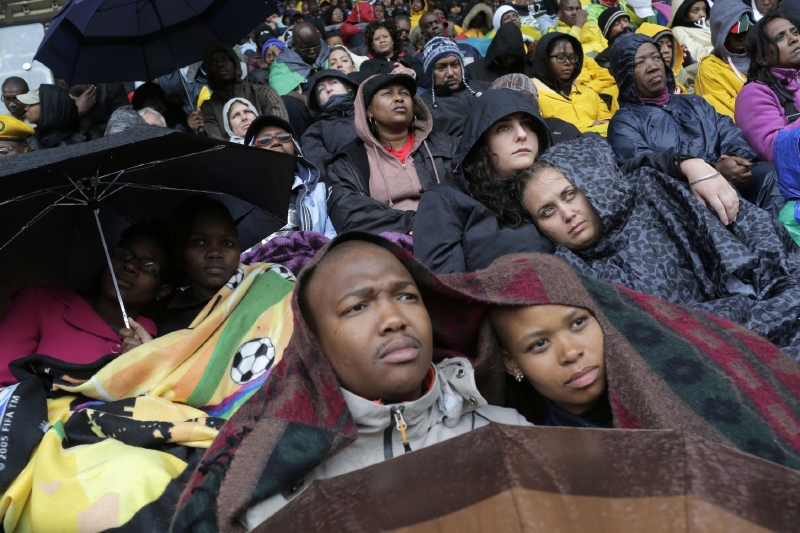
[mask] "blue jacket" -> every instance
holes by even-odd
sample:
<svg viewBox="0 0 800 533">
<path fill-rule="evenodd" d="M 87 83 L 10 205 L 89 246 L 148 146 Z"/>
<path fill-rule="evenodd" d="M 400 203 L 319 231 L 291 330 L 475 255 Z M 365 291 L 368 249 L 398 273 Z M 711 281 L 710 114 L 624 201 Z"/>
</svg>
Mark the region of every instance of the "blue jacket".
<svg viewBox="0 0 800 533">
<path fill-rule="evenodd" d="M 699 95 L 674 95 L 675 81 L 670 69 L 665 69 L 670 97 L 669 102 L 663 106 L 643 103 L 636 86 L 633 70 L 633 60 L 637 50 L 644 43 L 655 43 L 650 37 L 638 34 L 623 34 L 613 44 L 611 54 L 611 68 L 620 90 L 619 99 L 620 107 L 609 124 L 607 139 L 614 151 L 618 164 L 627 164 L 627 168 L 647 165 L 655 159 L 666 162 L 678 155 L 700 158 L 711 164 L 717 162 L 721 155 L 735 155 L 751 161 L 756 159 L 757 154 L 746 142 L 739 127 L 728 117 L 721 115 Z M 674 176 L 672 170 L 656 164 L 658 169 Z"/>
</svg>

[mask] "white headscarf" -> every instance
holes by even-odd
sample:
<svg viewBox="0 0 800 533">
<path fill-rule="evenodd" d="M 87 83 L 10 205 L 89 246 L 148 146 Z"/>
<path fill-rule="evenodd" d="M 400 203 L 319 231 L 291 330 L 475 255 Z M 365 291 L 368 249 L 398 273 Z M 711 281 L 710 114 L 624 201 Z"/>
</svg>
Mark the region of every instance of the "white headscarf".
<svg viewBox="0 0 800 533">
<path fill-rule="evenodd" d="M 244 136 L 237 136 L 232 130 L 229 123 L 228 114 L 231 107 L 235 102 L 240 102 L 244 104 L 254 113 L 256 117 L 260 115 L 252 103 L 246 99 L 238 97 L 236 97 L 229 100 L 225 105 L 223 109 L 224 128 L 230 138 L 229 141 L 240 144 L 244 143 Z"/>
</svg>

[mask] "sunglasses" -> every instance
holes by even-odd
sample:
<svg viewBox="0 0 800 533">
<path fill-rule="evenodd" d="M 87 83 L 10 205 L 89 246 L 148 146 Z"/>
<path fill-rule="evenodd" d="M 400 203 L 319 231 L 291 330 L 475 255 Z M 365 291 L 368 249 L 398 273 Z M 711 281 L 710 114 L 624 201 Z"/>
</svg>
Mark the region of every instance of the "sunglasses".
<svg viewBox="0 0 800 533">
<path fill-rule="evenodd" d="M 260 137 L 255 140 L 255 146 L 260 148 L 264 148 L 268 147 L 276 140 L 282 143 L 291 141 L 293 137 L 291 133 L 280 133 L 282 134 L 267 135 Z"/>
<path fill-rule="evenodd" d="M 145 272 L 152 275 L 159 275 L 161 272 L 161 266 L 157 263 L 149 259 L 137 258 L 131 251 L 119 246 L 114 248 L 113 252 L 113 256 L 126 262 L 130 261 L 132 259 L 137 259 L 139 268 Z"/>
</svg>

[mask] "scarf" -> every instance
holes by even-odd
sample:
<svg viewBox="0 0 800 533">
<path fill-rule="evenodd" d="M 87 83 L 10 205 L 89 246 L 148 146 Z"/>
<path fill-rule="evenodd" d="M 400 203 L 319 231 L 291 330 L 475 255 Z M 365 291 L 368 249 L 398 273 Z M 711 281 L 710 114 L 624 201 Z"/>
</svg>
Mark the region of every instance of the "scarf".
<svg viewBox="0 0 800 533">
<path fill-rule="evenodd" d="M 663 107 L 668 103 L 670 98 L 670 94 L 668 88 L 665 88 L 663 93 L 659 96 L 655 98 L 651 98 L 641 97 L 642 103 L 647 104 L 654 104 Z"/>
</svg>

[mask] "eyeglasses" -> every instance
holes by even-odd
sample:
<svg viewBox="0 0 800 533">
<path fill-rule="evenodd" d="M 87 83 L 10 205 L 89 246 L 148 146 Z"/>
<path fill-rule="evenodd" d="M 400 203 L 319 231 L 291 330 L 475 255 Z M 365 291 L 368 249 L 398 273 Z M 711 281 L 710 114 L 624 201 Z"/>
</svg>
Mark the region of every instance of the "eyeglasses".
<svg viewBox="0 0 800 533">
<path fill-rule="evenodd" d="M 557 55 L 550 55 L 549 58 L 555 58 L 557 62 L 564 64 L 565 63 L 569 62 L 573 64 L 577 64 L 580 58 L 574 54 L 570 55 L 560 54 Z"/>
<path fill-rule="evenodd" d="M 4 104 L 6 104 L 12 102 L 16 102 L 21 104 L 17 98 L 16 96 L 0 96 L 0 98 Z"/>
<path fill-rule="evenodd" d="M 295 51 L 299 53 L 302 52 L 309 52 L 315 50 L 319 51 L 320 49 L 321 51 L 321 44 L 317 44 L 317 45 L 309 47 L 299 47 L 295 46 L 293 47 Z"/>
<path fill-rule="evenodd" d="M 264 148 L 268 147 L 276 140 L 282 143 L 291 141 L 293 137 L 291 133 L 280 133 L 282 134 L 267 135 L 260 137 L 255 140 L 255 146 L 260 148 Z"/>
<path fill-rule="evenodd" d="M 130 261 L 132 259 L 137 259 L 139 268 L 151 275 L 159 275 L 161 272 L 161 266 L 157 263 L 149 259 L 137 258 L 131 251 L 119 246 L 114 248 L 113 252 L 113 256 L 126 262 Z"/>
<path fill-rule="evenodd" d="M 10 154 L 15 149 L 12 147 L 7 146 L 5 147 L 0 147 L 0 156 L 6 156 Z"/>
</svg>

